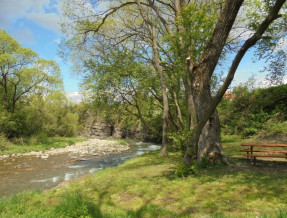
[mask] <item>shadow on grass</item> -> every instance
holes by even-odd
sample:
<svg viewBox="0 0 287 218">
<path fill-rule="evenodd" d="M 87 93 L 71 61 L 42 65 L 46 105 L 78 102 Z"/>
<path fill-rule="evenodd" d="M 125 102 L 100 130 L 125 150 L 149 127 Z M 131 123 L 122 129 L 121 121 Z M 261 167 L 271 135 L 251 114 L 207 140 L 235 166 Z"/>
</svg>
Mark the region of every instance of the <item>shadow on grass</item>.
<svg viewBox="0 0 287 218">
<path fill-rule="evenodd" d="M 99 217 L 99 218 L 103 217 L 101 210 L 99 205 L 95 205 L 91 200 L 82 194 L 80 190 L 75 190 L 64 195 L 59 205 L 56 206 L 53 211 L 53 214 L 60 216 L 67 217 Z"/>
<path fill-rule="evenodd" d="M 76 188 L 75 190 L 69 190 L 62 196 L 59 204 L 55 206 L 52 212 L 55 215 L 63 217 L 94 217 L 99 218 L 106 217 L 102 211 L 103 204 L 107 203 L 107 199 L 109 199 L 109 193 L 108 189 L 112 186 L 112 181 L 105 184 L 99 188 L 92 185 L 94 184 L 87 183 L 86 187 L 84 186 L 80 189 Z"/>
<path fill-rule="evenodd" d="M 279 199 L 283 202 L 287 203 L 285 189 L 287 178 L 287 166 L 286 162 L 278 162 L 274 161 L 258 160 L 257 165 L 253 167 L 253 163 L 249 160 L 241 158 L 233 158 L 233 163 L 229 166 L 218 168 L 209 169 L 201 171 L 195 175 L 192 175 L 200 180 L 202 186 L 213 182 L 221 184 L 225 184 L 228 188 L 228 192 L 229 191 L 243 190 L 240 194 L 244 195 L 248 199 L 275 199 L 275 198 Z"/>
<path fill-rule="evenodd" d="M 127 163 L 123 166 L 120 167 L 124 170 L 131 170 L 135 169 L 137 170 L 141 168 L 145 168 L 151 166 L 153 167 L 157 165 L 170 164 L 174 164 L 176 163 L 181 159 L 179 158 L 173 154 L 172 155 L 174 156 L 168 156 L 164 157 L 160 156 L 159 151 L 155 151 L 144 154 L 140 157 L 139 158 L 143 159 L 144 157 L 145 161 L 139 160 L 141 161 Z"/>
<path fill-rule="evenodd" d="M 138 209 L 136 210 L 131 210 L 127 211 L 127 216 L 130 217 L 136 217 L 134 218 L 143 217 L 160 217 L 164 216 L 173 217 L 178 217 L 178 214 L 175 213 L 168 210 L 163 209 L 155 205 L 151 204 L 152 199 L 148 199 L 145 204 Z"/>
</svg>

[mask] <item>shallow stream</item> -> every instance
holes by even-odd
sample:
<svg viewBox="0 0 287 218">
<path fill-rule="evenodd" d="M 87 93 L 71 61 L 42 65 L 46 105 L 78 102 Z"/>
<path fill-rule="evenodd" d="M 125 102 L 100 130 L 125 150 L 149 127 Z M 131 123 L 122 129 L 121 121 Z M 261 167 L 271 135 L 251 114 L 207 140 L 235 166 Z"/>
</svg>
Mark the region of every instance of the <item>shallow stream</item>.
<svg viewBox="0 0 287 218">
<path fill-rule="evenodd" d="M 56 186 L 60 183 L 89 173 L 94 173 L 107 167 L 113 167 L 118 165 L 133 157 L 138 156 L 146 152 L 159 149 L 161 147 L 155 144 L 138 142 L 134 142 L 131 146 L 131 149 L 118 154 L 114 154 L 102 157 L 92 156 L 72 156 L 68 154 L 51 155 L 46 159 L 34 156 L 26 156 L 18 157 L 16 156 L 0 160 L 0 198 L 24 190 L 42 190 L 51 188 Z"/>
</svg>

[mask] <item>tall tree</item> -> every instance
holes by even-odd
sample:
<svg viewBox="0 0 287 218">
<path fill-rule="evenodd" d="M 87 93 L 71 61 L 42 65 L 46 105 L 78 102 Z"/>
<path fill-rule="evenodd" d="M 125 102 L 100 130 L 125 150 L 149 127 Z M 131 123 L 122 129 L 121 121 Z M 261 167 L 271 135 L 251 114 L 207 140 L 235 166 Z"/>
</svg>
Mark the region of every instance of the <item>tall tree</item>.
<svg viewBox="0 0 287 218">
<path fill-rule="evenodd" d="M 247 1 L 243 4 L 244 0 L 209 1 L 165 0 L 133 0 L 112 2 L 106 9 L 101 9 L 96 5 L 89 2 L 80 6 L 81 10 L 85 8 L 86 14 L 80 14 L 72 7 L 74 2 L 75 8 L 79 8 L 77 2 L 67 1 L 66 6 L 66 17 L 74 18 L 63 27 L 70 28 L 72 35 L 65 44 L 66 48 L 70 49 L 72 56 L 80 51 L 85 51 L 84 55 L 76 55 L 77 58 L 86 59 L 87 55 L 96 60 L 99 53 L 108 51 L 118 46 L 136 51 L 139 57 L 154 66 L 155 71 L 159 73 L 159 78 L 161 85 L 164 118 L 169 117 L 169 121 L 177 126 L 174 117 L 178 117 L 182 125 L 186 123 L 182 117 L 186 109 L 189 115 L 188 122 L 188 128 L 190 132 L 190 140 L 187 144 L 187 148 L 185 152 L 185 163 L 189 165 L 192 159 L 201 159 L 205 157 L 212 163 L 226 161 L 220 139 L 220 127 L 216 108 L 226 90 L 232 81 L 237 68 L 240 62 L 248 49 L 257 44 L 260 58 L 267 56 L 263 48 L 273 48 L 281 30 L 280 17 L 279 12 L 285 2 L 284 0 L 270 1 Z M 212 77 L 219 66 L 220 60 L 228 54 L 235 56 L 223 85 L 215 95 L 211 95 Z M 175 110 L 171 110 L 171 101 L 175 102 Z M 242 37 L 244 31 L 250 33 L 246 36 Z M 256 10 L 259 4 L 261 10 Z M 240 32 L 238 26 L 244 30 Z M 163 102 L 166 96 L 168 101 Z"/>
<path fill-rule="evenodd" d="M 45 90 L 57 88 L 62 86 L 62 82 L 60 76 L 60 71 L 58 65 L 54 61 L 46 60 L 39 58 L 38 54 L 27 48 L 22 47 L 19 43 L 3 30 L 0 30 L 0 90 L 2 106 L 9 112 L 14 113 L 18 102 L 25 97 L 36 91 L 40 92 L 44 92 Z"/>
<path fill-rule="evenodd" d="M 199 62 L 196 67 L 192 66 L 191 75 L 193 79 L 193 84 L 197 84 L 193 88 L 193 93 L 195 104 L 197 104 L 197 111 L 198 123 L 192 131 L 191 143 L 189 144 L 185 154 L 185 163 L 189 165 L 194 154 L 197 154 L 198 148 L 198 142 L 203 129 L 207 122 L 209 121 L 208 125 L 212 125 L 212 115 L 223 96 L 233 79 L 239 64 L 247 51 L 261 39 L 263 39 L 263 35 L 272 22 L 280 17 L 279 12 L 286 0 L 277 0 L 270 8 L 265 18 L 250 37 L 245 41 L 237 53 L 233 61 L 226 78 L 222 86 L 219 90 L 214 98 L 211 97 L 210 90 L 210 79 L 214 71 L 224 47 L 228 36 L 234 23 L 240 8 L 244 0 L 230 1 L 227 0 L 222 11 L 211 38 Z M 221 155 L 215 151 L 211 151 L 209 154 L 209 160 L 216 162 L 221 159 Z M 210 149 L 216 147 L 211 145 Z"/>
</svg>

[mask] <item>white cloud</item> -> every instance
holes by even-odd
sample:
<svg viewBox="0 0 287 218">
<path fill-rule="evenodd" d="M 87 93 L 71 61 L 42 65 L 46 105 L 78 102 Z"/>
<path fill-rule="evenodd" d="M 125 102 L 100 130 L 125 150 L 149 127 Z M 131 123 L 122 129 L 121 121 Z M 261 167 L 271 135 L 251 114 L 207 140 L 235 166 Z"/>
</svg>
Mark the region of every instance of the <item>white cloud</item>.
<svg viewBox="0 0 287 218">
<path fill-rule="evenodd" d="M 101 11 L 104 11 L 108 9 L 111 4 L 111 1 L 100 1 L 98 5 L 97 4 L 97 9 Z"/>
<path fill-rule="evenodd" d="M 59 23 L 60 19 L 58 14 L 59 6 L 58 8 L 59 2 L 58 0 L 55 4 L 51 4 L 53 0 L 1 0 L 0 15 L 0 25 L 6 28 L 10 27 L 13 23 L 19 19 L 24 18 L 30 19 L 39 25 L 45 28 L 58 32 L 60 31 Z M 52 13 L 46 13 L 47 8 L 50 11 L 55 11 Z"/>
<path fill-rule="evenodd" d="M 59 38 L 58 38 L 53 41 L 53 42 L 58 45 L 61 43 L 61 39 Z"/>
<path fill-rule="evenodd" d="M 283 37 L 280 39 L 276 48 L 276 50 L 283 50 L 287 51 L 287 37 L 285 37 L 287 36 Z"/>
<path fill-rule="evenodd" d="M 16 40 L 21 42 L 29 44 L 33 44 L 35 43 L 35 39 L 32 32 L 28 28 L 24 28 L 22 29 L 18 29 L 13 32 L 12 35 Z"/>
<path fill-rule="evenodd" d="M 76 103 L 80 103 L 82 101 L 82 97 L 83 97 L 79 92 L 75 91 L 73 92 L 66 92 L 66 95 L 69 100 L 74 102 Z"/>
<path fill-rule="evenodd" d="M 29 13 L 25 16 L 27 16 L 27 18 L 33 21 L 38 24 L 38 25 L 43 27 L 54 31 L 58 33 L 60 33 L 59 17 L 60 16 L 54 13 L 47 13 L 49 14 L 43 13 Z"/>
</svg>

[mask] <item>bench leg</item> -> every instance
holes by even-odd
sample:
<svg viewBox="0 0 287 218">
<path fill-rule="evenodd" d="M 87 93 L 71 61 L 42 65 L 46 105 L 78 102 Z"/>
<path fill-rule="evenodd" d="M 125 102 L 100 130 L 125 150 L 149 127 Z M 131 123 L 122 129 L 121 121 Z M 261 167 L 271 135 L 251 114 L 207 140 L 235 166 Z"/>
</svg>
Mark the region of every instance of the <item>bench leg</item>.
<svg viewBox="0 0 287 218">
<path fill-rule="evenodd" d="M 254 157 L 253 160 L 253 166 L 257 165 L 256 164 L 256 157 Z"/>
</svg>

